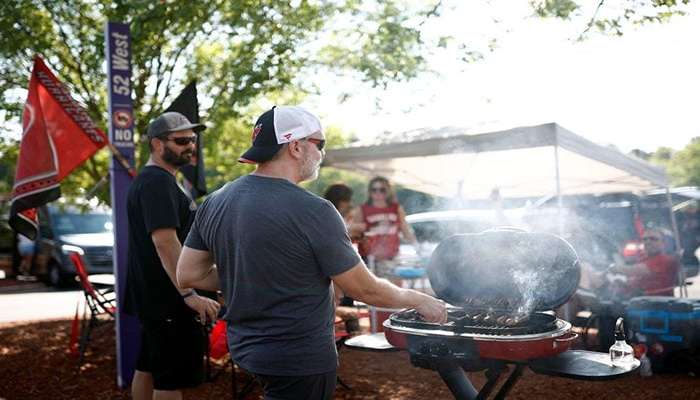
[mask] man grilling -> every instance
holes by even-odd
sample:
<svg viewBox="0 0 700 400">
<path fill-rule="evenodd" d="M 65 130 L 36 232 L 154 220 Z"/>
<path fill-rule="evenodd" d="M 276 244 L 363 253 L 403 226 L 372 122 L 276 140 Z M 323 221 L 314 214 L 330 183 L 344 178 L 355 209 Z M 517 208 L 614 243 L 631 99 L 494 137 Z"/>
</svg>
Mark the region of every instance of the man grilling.
<svg viewBox="0 0 700 400">
<path fill-rule="evenodd" d="M 331 203 L 299 187 L 299 182 L 316 179 L 324 153 L 325 138 L 318 118 L 303 108 L 294 106 L 278 106 L 261 114 L 253 130 L 253 144 L 238 161 L 257 164 L 255 172 L 229 183 L 209 197 L 200 207 L 178 262 L 178 281 L 181 286 L 223 291 L 227 307 L 228 336 L 231 356 L 236 363 L 256 376 L 263 383 L 266 399 L 332 399 L 335 390 L 337 359 L 333 328 L 333 282 L 349 295 L 366 303 L 390 308 L 413 307 L 428 321 L 441 323 L 446 321 L 447 313 L 443 302 L 420 292 L 399 288 L 369 272 L 352 246 L 342 218 Z"/>
</svg>

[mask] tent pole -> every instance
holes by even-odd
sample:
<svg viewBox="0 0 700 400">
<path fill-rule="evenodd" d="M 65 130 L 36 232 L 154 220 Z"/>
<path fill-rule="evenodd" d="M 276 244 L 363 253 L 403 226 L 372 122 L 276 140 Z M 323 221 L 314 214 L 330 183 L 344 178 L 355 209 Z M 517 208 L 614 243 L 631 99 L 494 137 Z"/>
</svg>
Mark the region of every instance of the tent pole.
<svg viewBox="0 0 700 400">
<path fill-rule="evenodd" d="M 679 259 L 682 259 L 682 254 L 683 250 L 681 246 L 680 238 L 676 218 L 673 210 L 673 206 L 671 194 L 668 186 L 666 186 L 665 189 L 668 206 L 669 210 L 672 229 L 674 237 L 676 252 Z M 680 297 L 687 297 L 687 287 L 685 283 L 686 278 L 685 273 L 685 269 L 681 263 L 681 267 L 678 272 L 678 277 L 680 285 Z"/>
<path fill-rule="evenodd" d="M 558 143 L 555 142 L 554 147 L 555 171 L 555 179 L 557 202 L 557 217 L 558 233 L 560 236 L 564 236 L 564 212 L 563 199 L 561 191 L 560 176 L 560 170 L 558 148 Z M 563 309 L 564 314 L 563 318 L 568 321 L 572 319 L 570 313 L 571 315 L 571 308 L 570 303 L 567 302 L 564 306 Z"/>
</svg>

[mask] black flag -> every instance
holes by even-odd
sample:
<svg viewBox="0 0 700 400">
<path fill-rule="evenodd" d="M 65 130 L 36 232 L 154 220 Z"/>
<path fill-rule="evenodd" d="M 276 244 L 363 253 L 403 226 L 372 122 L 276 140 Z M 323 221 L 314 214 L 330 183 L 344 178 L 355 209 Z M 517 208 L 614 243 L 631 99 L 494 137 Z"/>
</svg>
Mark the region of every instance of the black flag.
<svg viewBox="0 0 700 400">
<path fill-rule="evenodd" d="M 197 135 L 197 152 L 191 163 L 179 168 L 189 185 L 189 189 L 193 198 L 199 198 L 207 193 L 205 175 L 204 162 L 202 150 L 203 146 L 202 134 Z M 196 84 L 196 80 L 188 84 L 165 112 L 171 111 L 175 111 L 184 115 L 193 123 L 200 123 L 199 115 Z"/>
</svg>

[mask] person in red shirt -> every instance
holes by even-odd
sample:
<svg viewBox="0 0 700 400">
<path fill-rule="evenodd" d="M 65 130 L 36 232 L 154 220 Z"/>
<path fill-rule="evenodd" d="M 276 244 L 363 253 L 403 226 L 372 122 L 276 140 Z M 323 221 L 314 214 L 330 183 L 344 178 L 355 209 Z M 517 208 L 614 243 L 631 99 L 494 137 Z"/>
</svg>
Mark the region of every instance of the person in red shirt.
<svg viewBox="0 0 700 400">
<path fill-rule="evenodd" d="M 369 181 L 367 202 L 357 209 L 353 221 L 364 223 L 366 227 L 363 239 L 359 244 L 359 252 L 363 259 L 368 260 L 372 257 L 377 264 L 378 273 L 386 274 L 391 271 L 383 271 L 392 267 L 387 265 L 387 261 L 393 260 L 399 253 L 400 238 L 399 233 L 403 234 L 404 238 L 418 249 L 416 237 L 405 219 L 405 212 L 397 201 L 391 185 L 388 179 L 378 176 Z"/>
<path fill-rule="evenodd" d="M 674 296 L 674 287 L 678 285 L 678 276 L 680 265 L 678 258 L 672 255 L 664 254 L 664 236 L 659 230 L 651 229 L 644 232 L 642 239 L 644 246 L 644 253 L 639 263 L 627 266 L 617 267 L 617 272 L 623 273 L 627 278 L 626 290 L 631 294 L 636 294 L 662 296 Z"/>
</svg>

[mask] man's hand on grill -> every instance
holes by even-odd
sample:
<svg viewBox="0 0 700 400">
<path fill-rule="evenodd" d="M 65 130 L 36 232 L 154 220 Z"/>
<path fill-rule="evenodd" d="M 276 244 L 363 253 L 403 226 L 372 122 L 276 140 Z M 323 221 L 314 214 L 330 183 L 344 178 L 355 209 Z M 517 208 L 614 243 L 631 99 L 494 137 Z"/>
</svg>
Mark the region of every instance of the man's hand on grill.
<svg viewBox="0 0 700 400">
<path fill-rule="evenodd" d="M 433 323 L 438 323 L 442 324 L 447 322 L 447 315 L 448 315 L 445 302 L 441 300 L 428 295 L 423 294 L 423 301 L 414 307 L 417 312 L 422 315 L 425 321 Z"/>
</svg>

